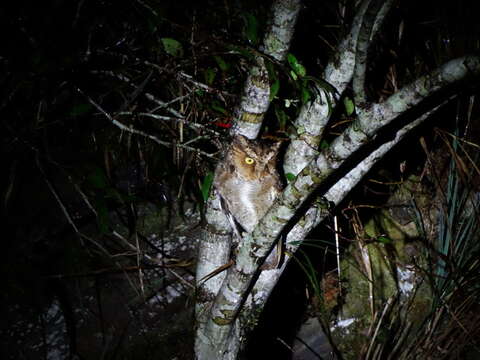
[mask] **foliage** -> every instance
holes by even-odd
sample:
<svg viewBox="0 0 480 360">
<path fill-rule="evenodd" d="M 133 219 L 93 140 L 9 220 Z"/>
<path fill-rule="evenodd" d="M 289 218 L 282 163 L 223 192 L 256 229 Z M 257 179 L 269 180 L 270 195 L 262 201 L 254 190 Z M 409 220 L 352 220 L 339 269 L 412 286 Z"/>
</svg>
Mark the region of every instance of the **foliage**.
<svg viewBox="0 0 480 360">
<path fill-rule="evenodd" d="M 438 358 L 445 358 L 451 355 L 478 351 L 478 343 L 480 318 L 478 312 L 480 289 L 478 282 L 478 275 L 480 268 L 478 257 L 480 250 L 479 238 L 480 204 L 477 188 L 472 181 L 480 176 L 476 163 L 479 155 L 478 148 L 466 149 L 462 139 L 455 136 L 451 144 L 446 140 L 451 156 L 447 181 L 441 191 L 443 201 L 438 213 L 438 230 L 435 237 L 431 239 L 430 261 L 427 271 L 431 276 L 430 281 L 434 295 L 431 311 L 427 314 L 423 326 L 418 330 L 419 337 L 409 347 L 420 346 L 425 352 Z M 414 358 L 405 350 L 404 358 Z"/>
<path fill-rule="evenodd" d="M 333 324 L 336 343 L 345 358 L 357 358 L 358 354 L 367 359 L 393 358 L 404 359 L 421 359 L 431 356 L 441 359 L 453 356 L 463 357 L 478 353 L 478 326 L 480 319 L 477 315 L 480 296 L 478 282 L 479 265 L 478 256 L 480 250 L 478 242 L 479 201 L 477 188 L 474 180 L 480 175 L 475 160 L 478 156 L 478 147 L 458 137 L 440 131 L 438 140 L 448 150 L 449 158 L 442 160 L 436 157 L 436 165 L 441 167 L 441 161 L 447 161 L 448 177 L 444 179 L 438 169 L 433 169 L 432 178 L 436 181 L 434 195 L 430 194 L 428 199 L 422 199 L 425 195 L 419 191 L 425 184 L 421 185 L 417 178 L 413 184 L 417 190 L 408 189 L 404 200 L 417 203 L 417 231 L 412 232 L 409 226 L 390 221 L 391 215 L 385 209 L 365 223 L 365 232 L 359 218 L 353 218 L 353 226 L 357 232 L 357 243 L 360 250 L 350 249 L 356 256 L 346 254 L 342 263 L 343 280 L 346 286 L 342 318 L 356 319 L 347 332 Z M 404 288 L 403 274 L 409 274 L 408 288 Z M 400 189 L 412 187 L 409 181 L 400 185 Z M 366 339 L 360 334 L 368 328 L 368 335 Z M 442 151 L 429 155 L 430 161 Z"/>
</svg>

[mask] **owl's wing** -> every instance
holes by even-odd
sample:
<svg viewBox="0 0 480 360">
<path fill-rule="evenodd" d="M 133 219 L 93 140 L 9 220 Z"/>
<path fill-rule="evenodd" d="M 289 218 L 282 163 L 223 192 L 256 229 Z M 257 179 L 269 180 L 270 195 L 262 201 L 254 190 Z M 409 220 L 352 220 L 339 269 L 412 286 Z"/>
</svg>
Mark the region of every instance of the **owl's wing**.
<svg viewBox="0 0 480 360">
<path fill-rule="evenodd" d="M 235 235 L 240 239 L 242 238 L 242 233 L 243 229 L 240 224 L 236 221 L 233 215 L 229 210 L 227 201 L 219 194 L 220 196 L 220 205 L 222 210 L 226 216 Z"/>
</svg>

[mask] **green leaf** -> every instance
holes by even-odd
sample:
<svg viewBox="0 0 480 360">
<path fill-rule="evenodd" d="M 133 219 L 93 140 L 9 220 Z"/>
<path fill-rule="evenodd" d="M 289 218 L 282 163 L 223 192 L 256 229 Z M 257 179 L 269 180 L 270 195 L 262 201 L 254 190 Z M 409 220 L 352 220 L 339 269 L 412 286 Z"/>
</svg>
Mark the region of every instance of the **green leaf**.
<svg viewBox="0 0 480 360">
<path fill-rule="evenodd" d="M 230 51 L 238 53 L 247 59 L 251 60 L 252 62 L 255 58 L 255 55 L 253 51 L 246 47 L 244 47 L 233 45 L 227 45 L 227 49 L 231 50 Z"/>
<path fill-rule="evenodd" d="M 285 175 L 287 180 L 289 183 L 295 180 L 296 176 L 292 173 L 286 173 Z"/>
<path fill-rule="evenodd" d="M 81 104 L 74 106 L 69 115 L 69 116 L 74 117 L 83 115 L 91 111 L 92 110 L 92 106 L 88 103 L 83 103 L 85 104 Z"/>
<path fill-rule="evenodd" d="M 228 116 L 228 113 L 226 109 L 216 101 L 215 101 L 211 104 L 211 108 L 216 111 L 221 113 L 222 114 L 226 116 Z"/>
<path fill-rule="evenodd" d="M 205 203 L 208 199 L 208 198 L 213 181 L 214 176 L 213 172 L 208 172 L 204 179 L 202 183 L 201 188 L 202 197 Z"/>
<path fill-rule="evenodd" d="M 108 233 L 109 228 L 109 224 L 108 209 L 104 200 L 105 199 L 97 199 L 97 201 L 95 201 L 95 207 L 97 214 L 97 223 L 101 234 L 105 234 Z"/>
<path fill-rule="evenodd" d="M 289 53 L 287 55 L 287 61 L 292 68 L 294 68 L 298 62 L 297 58 L 293 55 L 293 54 Z"/>
<path fill-rule="evenodd" d="M 331 114 L 333 107 L 332 100 L 337 92 L 335 88 L 331 85 L 324 81 L 311 76 L 307 76 L 303 79 L 310 81 L 312 81 L 316 86 L 312 87 L 311 90 L 312 89 L 316 92 L 316 96 L 321 96 L 321 91 L 325 91 L 325 98 L 326 98 L 329 111 L 329 114 Z"/>
<path fill-rule="evenodd" d="M 86 179 L 90 186 L 91 186 L 96 189 L 101 190 L 102 190 L 108 187 L 108 180 L 105 173 L 104 172 L 100 167 L 94 167 L 91 173 L 89 174 L 88 175 Z"/>
<path fill-rule="evenodd" d="M 306 69 L 303 65 L 299 63 L 297 59 L 293 54 L 289 53 L 287 56 L 287 61 L 292 69 L 295 73 L 297 75 L 301 77 L 302 77 L 306 76 Z"/>
<path fill-rule="evenodd" d="M 353 114 L 355 110 L 355 105 L 353 101 L 353 100 L 348 97 L 345 97 L 344 100 L 343 100 L 346 112 L 347 115 L 349 116 Z"/>
<path fill-rule="evenodd" d="M 280 83 L 279 79 L 276 79 L 272 84 L 270 88 L 270 94 L 269 98 L 271 102 L 272 101 L 278 93 L 280 87 Z"/>
<path fill-rule="evenodd" d="M 383 236 L 378 236 L 376 240 L 381 243 L 387 244 L 391 244 L 393 242 L 390 238 Z"/>
<path fill-rule="evenodd" d="M 205 82 L 209 85 L 213 85 L 212 84 L 216 76 L 216 73 L 214 69 L 210 68 L 209 68 L 205 70 L 204 74 L 205 78 Z"/>
<path fill-rule="evenodd" d="M 290 71 L 290 75 L 295 82 L 298 78 L 297 74 L 292 70 Z"/>
<path fill-rule="evenodd" d="M 147 27 L 150 33 L 151 34 L 152 34 L 157 31 L 158 27 L 158 24 L 157 19 L 155 19 L 151 17 L 147 17 L 146 22 Z"/>
<path fill-rule="evenodd" d="M 112 199 L 120 202 L 124 202 L 124 198 L 126 198 L 126 196 L 124 196 L 117 191 L 118 190 L 112 187 L 107 187 L 105 193 L 105 198 L 108 199 Z"/>
<path fill-rule="evenodd" d="M 248 40 L 253 44 L 257 44 L 259 39 L 258 34 L 258 22 L 257 18 L 253 15 L 249 13 L 247 13 L 244 18 L 245 20 L 245 25 L 244 32 L 247 39 Z"/>
<path fill-rule="evenodd" d="M 298 75 L 302 77 L 306 76 L 306 69 L 303 65 L 298 63 L 296 68 L 295 71 Z"/>
<path fill-rule="evenodd" d="M 288 120 L 288 116 L 281 108 L 281 106 L 275 105 L 274 110 L 275 108 L 275 113 L 279 123 L 281 129 L 285 129 L 286 124 Z"/>
<path fill-rule="evenodd" d="M 302 101 L 303 103 L 307 103 L 311 98 L 311 94 L 310 90 L 306 87 L 302 87 L 301 92 L 302 97 Z"/>
<path fill-rule="evenodd" d="M 271 102 L 272 101 L 278 93 L 280 86 L 280 81 L 278 77 L 272 62 L 270 61 L 266 61 L 265 63 L 271 85 L 270 88 L 270 94 L 269 98 Z"/>
<path fill-rule="evenodd" d="M 329 144 L 326 140 L 322 140 L 320 144 L 320 150 L 324 150 L 329 148 Z"/>
<path fill-rule="evenodd" d="M 170 38 L 161 38 L 161 39 L 165 52 L 170 55 L 176 57 L 182 57 L 183 55 L 183 48 L 181 43 L 174 39 Z"/>
<path fill-rule="evenodd" d="M 230 67 L 230 64 L 226 63 L 220 56 L 214 56 L 215 61 L 216 61 L 218 66 L 222 71 L 223 72 L 227 72 Z"/>
</svg>

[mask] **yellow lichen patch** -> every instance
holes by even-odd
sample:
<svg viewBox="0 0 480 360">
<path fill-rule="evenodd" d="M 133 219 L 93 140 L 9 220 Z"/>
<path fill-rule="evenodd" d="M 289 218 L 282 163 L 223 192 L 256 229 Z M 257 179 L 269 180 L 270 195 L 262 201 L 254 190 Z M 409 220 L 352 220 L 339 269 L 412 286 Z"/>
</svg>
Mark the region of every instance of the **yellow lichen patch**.
<svg viewBox="0 0 480 360">
<path fill-rule="evenodd" d="M 231 310 L 222 310 L 223 317 L 218 316 L 213 318 L 214 323 L 221 326 L 227 325 L 231 323 L 234 317 L 235 312 Z"/>
<path fill-rule="evenodd" d="M 242 115 L 240 120 L 244 122 L 257 124 L 261 122 L 263 118 L 263 114 L 258 114 L 254 113 L 244 112 Z"/>
</svg>

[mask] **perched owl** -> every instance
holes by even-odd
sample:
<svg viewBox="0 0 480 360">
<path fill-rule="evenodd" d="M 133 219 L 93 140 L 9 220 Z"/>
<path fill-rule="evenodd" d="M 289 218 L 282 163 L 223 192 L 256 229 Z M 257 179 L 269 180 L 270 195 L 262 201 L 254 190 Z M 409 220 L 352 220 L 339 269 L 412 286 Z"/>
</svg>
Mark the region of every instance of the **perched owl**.
<svg viewBox="0 0 480 360">
<path fill-rule="evenodd" d="M 267 144 L 258 141 L 250 140 L 242 136 L 236 136 L 229 151 L 217 170 L 214 185 L 221 196 L 227 210 L 244 231 L 251 232 L 272 204 L 274 200 L 281 191 L 281 182 L 276 169 L 277 154 L 281 143 Z"/>
</svg>

